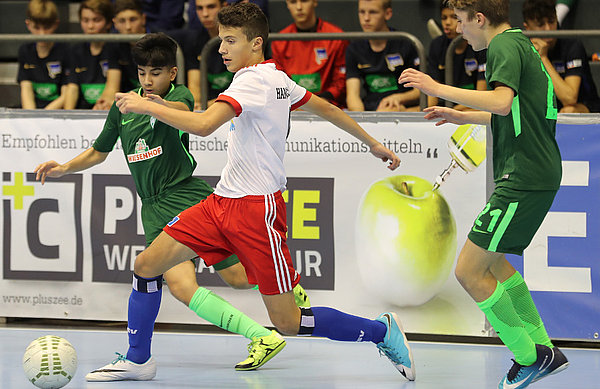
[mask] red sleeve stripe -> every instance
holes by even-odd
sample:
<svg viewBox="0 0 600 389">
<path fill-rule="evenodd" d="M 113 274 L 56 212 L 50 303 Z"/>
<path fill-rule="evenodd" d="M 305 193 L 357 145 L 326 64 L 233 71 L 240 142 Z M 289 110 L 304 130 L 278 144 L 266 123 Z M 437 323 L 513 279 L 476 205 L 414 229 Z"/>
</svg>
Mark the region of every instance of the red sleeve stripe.
<svg viewBox="0 0 600 389">
<path fill-rule="evenodd" d="M 240 115 L 242 112 L 242 108 L 240 104 L 233 98 L 229 96 L 222 94 L 221 94 L 217 97 L 216 101 L 220 101 L 225 102 L 232 106 L 232 107 L 235 111 L 236 115 L 236 117 Z"/>
<path fill-rule="evenodd" d="M 300 107 L 306 103 L 311 98 L 312 94 L 310 91 L 306 91 L 306 92 L 303 98 L 291 106 L 291 111 L 292 111 Z"/>
</svg>

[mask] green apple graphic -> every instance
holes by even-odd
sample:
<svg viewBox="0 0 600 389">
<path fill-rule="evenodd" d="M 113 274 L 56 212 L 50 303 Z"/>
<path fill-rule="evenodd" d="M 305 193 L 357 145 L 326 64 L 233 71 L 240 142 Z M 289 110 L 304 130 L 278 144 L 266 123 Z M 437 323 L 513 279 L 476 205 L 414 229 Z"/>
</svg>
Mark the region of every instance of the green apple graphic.
<svg viewBox="0 0 600 389">
<path fill-rule="evenodd" d="M 380 180 L 371 185 L 362 198 L 357 213 L 355 242 L 360 271 L 366 286 L 384 301 L 399 306 L 418 306 L 428 301 L 438 293 L 451 272 L 456 254 L 456 224 L 446 200 L 441 195 L 439 191 L 432 191 L 432 184 L 422 178 L 406 175 L 399 175 Z"/>
</svg>

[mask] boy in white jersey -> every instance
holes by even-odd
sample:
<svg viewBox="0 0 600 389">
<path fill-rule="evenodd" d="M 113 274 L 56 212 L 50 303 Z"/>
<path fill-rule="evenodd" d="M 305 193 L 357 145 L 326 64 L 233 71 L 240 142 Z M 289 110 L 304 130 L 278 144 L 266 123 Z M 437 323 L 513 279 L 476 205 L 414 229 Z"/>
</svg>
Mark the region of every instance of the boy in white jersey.
<svg viewBox="0 0 600 389">
<path fill-rule="evenodd" d="M 218 15 L 221 44 L 219 51 L 228 70 L 236 73 L 230 87 L 217 98 L 215 103 L 203 113 L 176 111 L 134 94 L 117 94 L 117 105 L 123 113 L 133 112 L 151 115 L 159 120 L 184 131 L 207 137 L 223 124 L 232 121 L 228 137 L 228 160 L 214 194 L 173 219 L 154 242 L 136 258 L 135 271 L 139 282 L 152 283 L 172 266 L 199 255 L 208 265 L 233 253 L 237 254 L 247 273 L 249 283 L 257 283 L 272 322 L 283 334 L 324 336 L 334 340 L 351 341 L 373 341 L 407 379 L 415 380 L 415 369 L 411 352 L 400 322 L 394 313 L 387 312 L 372 320 L 346 314 L 327 307 L 297 308 L 291 289 L 299 282 L 300 277 L 293 267 L 286 241 L 286 211 L 281 192 L 285 190 L 286 181 L 283 160 L 291 110 L 299 107 L 323 117 L 368 145 L 372 154 L 388 163 L 392 171 L 401 163 L 397 156 L 369 135 L 352 119 L 338 108 L 305 90 L 276 68 L 272 61 L 264 62 L 264 50 L 268 34 L 268 21 L 258 7 L 251 3 L 239 3 L 221 10 Z M 253 359 L 272 352 L 268 344 L 263 344 L 242 364 L 253 364 Z"/>
</svg>

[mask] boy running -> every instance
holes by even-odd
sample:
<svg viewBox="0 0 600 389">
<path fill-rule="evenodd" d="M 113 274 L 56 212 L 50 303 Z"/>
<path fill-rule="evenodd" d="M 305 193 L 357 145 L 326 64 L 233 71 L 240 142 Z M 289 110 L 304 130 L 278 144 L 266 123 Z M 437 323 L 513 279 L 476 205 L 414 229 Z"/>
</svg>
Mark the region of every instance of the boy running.
<svg viewBox="0 0 600 389">
<path fill-rule="evenodd" d="M 147 244 L 150 245 L 169 221 L 180 212 L 204 199 L 212 192 L 212 188 L 203 180 L 191 176 L 197 164 L 188 150 L 189 135 L 147 115 L 121 114 L 114 103 L 102 131 L 92 147 L 65 164 L 61 165 L 53 161 L 42 163 L 35 169 L 43 184 L 47 177 L 57 177 L 87 169 L 104 161 L 120 136 L 126 159 L 142 202 L 141 216 Z M 184 261 L 163 275 L 173 295 L 204 319 L 226 330 L 240 334 L 251 340 L 250 354 L 253 362 L 246 366 L 245 370 L 255 369 L 263 365 L 285 346 L 285 341 L 274 331 L 267 330 L 209 290 L 197 285 L 194 264 L 190 261 Z M 134 287 L 129 300 L 128 311 L 128 325 L 129 347 L 126 357 L 121 355 L 112 363 L 90 373 L 86 377 L 87 381 L 150 380 L 156 375 L 156 364 L 150 353 L 153 328 L 160 307 L 162 282 L 157 282 L 146 287 L 155 293 L 147 293 Z M 185 86 L 172 84 L 178 71 L 175 65 L 176 43 L 163 33 L 145 35 L 132 49 L 134 61 L 138 64 L 138 76 L 141 86 L 134 94 L 143 99 L 152 99 L 175 110 L 190 111 L 194 104 L 192 95 Z M 228 256 L 213 265 L 225 282 L 236 288 L 250 288 L 243 268 L 236 256 Z M 273 353 L 265 353 L 261 347 L 261 343 L 270 343 Z M 299 294 L 304 292 L 299 285 L 296 290 Z M 133 286 L 138 284 L 134 277 Z"/>
<path fill-rule="evenodd" d="M 428 95 L 445 99 L 485 112 L 462 112 L 447 108 L 427 107 L 425 119 L 438 120 L 437 125 L 448 123 L 463 124 L 470 123 L 490 125 L 493 135 L 493 157 L 495 189 L 485 207 L 478 217 L 459 256 L 455 272 L 457 279 L 482 310 L 502 341 L 515 355 L 513 366 L 499 384 L 499 388 L 523 388 L 547 375 L 559 372 L 568 366 L 568 361 L 561 351 L 551 343 L 527 286 L 522 277 L 505 258 L 506 253 L 521 255 L 530 242 L 550 208 L 561 181 L 561 157 L 555 138 L 557 112 L 555 95 L 551 79 L 541 62 L 540 56 L 529 39 L 509 25 L 509 0 L 449 0 L 458 18 L 457 30 L 477 52 L 488 47 L 486 79 L 491 91 L 466 90 L 439 84 L 426 75 L 413 69 L 405 70 L 399 79 L 400 83 L 419 89 Z"/>
<path fill-rule="evenodd" d="M 299 107 L 323 117 L 367 144 L 375 157 L 388 161 L 392 171 L 401 163 L 397 156 L 368 134 L 353 120 L 339 109 L 295 83 L 271 61 L 264 61 L 264 52 L 269 30 L 266 17 L 254 3 L 238 3 L 221 9 L 218 16 L 221 45 L 219 51 L 228 70 L 235 73 L 232 83 L 204 113 L 178 111 L 131 93 L 117 95 L 117 105 L 124 115 L 132 112 L 150 115 L 178 129 L 206 137 L 231 120 L 228 136 L 228 160 L 215 191 L 205 200 L 175 217 L 147 249 L 138 255 L 135 264 L 136 289 L 149 294 L 155 293 L 150 286 L 161 282 L 162 274 L 173 266 L 199 255 L 210 265 L 235 253 L 245 267 L 250 283 L 257 283 L 272 323 L 283 333 L 290 335 L 321 336 L 344 341 L 372 341 L 405 377 L 411 380 L 415 379 L 415 368 L 409 346 L 395 313 L 385 312 L 375 320 L 354 316 L 326 307 L 300 308 L 295 304 L 292 289 L 301 279 L 293 266 L 286 242 L 286 207 L 281 194 L 286 183 L 283 161 L 286 137 L 290 129 L 290 111 Z"/>
</svg>

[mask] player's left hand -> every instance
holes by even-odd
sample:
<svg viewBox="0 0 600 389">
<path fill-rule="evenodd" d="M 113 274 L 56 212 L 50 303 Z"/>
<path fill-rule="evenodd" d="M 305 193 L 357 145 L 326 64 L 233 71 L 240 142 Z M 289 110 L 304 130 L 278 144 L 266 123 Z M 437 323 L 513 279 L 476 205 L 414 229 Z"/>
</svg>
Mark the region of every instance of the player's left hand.
<svg viewBox="0 0 600 389">
<path fill-rule="evenodd" d="M 398 79 L 398 83 L 403 85 L 407 87 L 415 88 L 420 90 L 424 93 L 430 96 L 437 97 L 437 90 L 440 84 L 435 81 L 428 75 L 417 70 L 412 68 L 408 68 L 403 71 Z"/>
<path fill-rule="evenodd" d="M 166 106 L 167 106 L 167 104 L 165 100 L 160 96 L 155 94 L 147 94 L 146 97 L 149 101 Z"/>
<path fill-rule="evenodd" d="M 131 113 L 145 114 L 145 106 L 148 100 L 142 97 L 138 94 L 132 91 L 127 93 L 117 93 L 115 96 L 116 105 L 122 114 Z"/>
<path fill-rule="evenodd" d="M 112 103 L 103 98 L 99 98 L 94 105 L 92 109 L 95 110 L 106 110 L 110 109 Z"/>
<path fill-rule="evenodd" d="M 388 167 L 391 170 L 395 170 L 400 164 L 400 158 L 396 154 L 380 143 L 378 143 L 370 147 L 370 152 L 376 157 L 380 159 L 384 162 L 389 162 Z"/>
<path fill-rule="evenodd" d="M 541 57 L 547 57 L 548 55 L 549 44 L 546 40 L 539 38 L 531 38 L 531 41 Z"/>
</svg>

